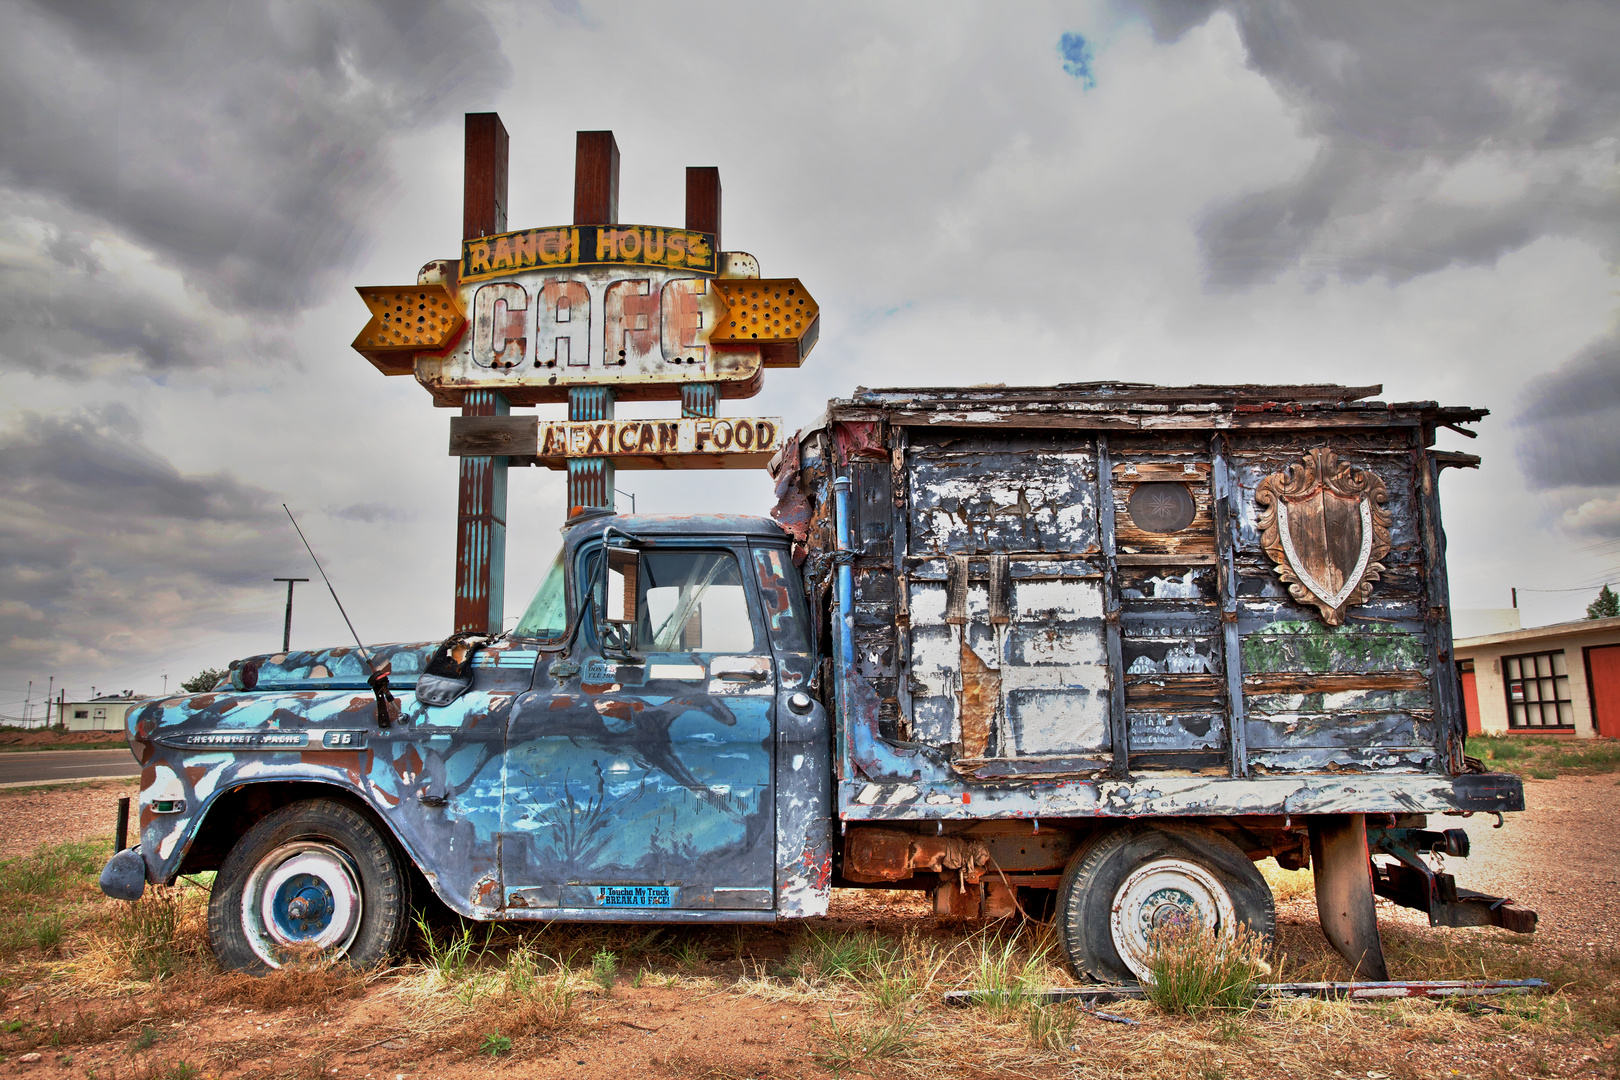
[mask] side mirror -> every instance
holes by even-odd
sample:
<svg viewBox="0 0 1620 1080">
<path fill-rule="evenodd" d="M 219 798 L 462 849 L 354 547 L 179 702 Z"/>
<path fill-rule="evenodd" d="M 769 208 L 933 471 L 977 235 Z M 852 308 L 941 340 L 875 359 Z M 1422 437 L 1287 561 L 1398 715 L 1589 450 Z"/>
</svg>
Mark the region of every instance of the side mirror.
<svg viewBox="0 0 1620 1080">
<path fill-rule="evenodd" d="M 639 573 L 639 552 L 633 549 L 609 547 L 607 551 L 606 611 L 605 618 L 610 623 L 633 626 L 636 621 Z"/>
</svg>

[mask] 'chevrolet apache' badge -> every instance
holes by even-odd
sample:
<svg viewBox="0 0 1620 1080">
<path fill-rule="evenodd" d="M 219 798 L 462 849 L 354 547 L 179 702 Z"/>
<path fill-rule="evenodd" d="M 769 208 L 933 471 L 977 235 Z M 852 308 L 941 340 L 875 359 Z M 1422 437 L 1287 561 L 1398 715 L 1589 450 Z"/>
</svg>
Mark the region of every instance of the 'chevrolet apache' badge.
<svg viewBox="0 0 1620 1080">
<path fill-rule="evenodd" d="M 1380 561 L 1390 550 L 1391 515 L 1384 507 L 1388 494 L 1384 483 L 1376 474 L 1341 463 L 1333 451 L 1321 446 L 1305 453 L 1302 464 L 1265 477 L 1256 488 L 1255 501 L 1263 510 L 1259 521 L 1262 546 L 1295 601 L 1316 605 L 1328 626 L 1342 625 L 1349 605 L 1366 601 L 1384 568 Z"/>
</svg>

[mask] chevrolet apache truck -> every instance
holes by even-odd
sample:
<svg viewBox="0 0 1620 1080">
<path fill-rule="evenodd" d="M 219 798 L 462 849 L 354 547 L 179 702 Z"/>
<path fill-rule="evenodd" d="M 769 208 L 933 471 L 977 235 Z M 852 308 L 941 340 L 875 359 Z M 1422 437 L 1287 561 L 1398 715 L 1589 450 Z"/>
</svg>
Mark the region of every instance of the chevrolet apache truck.
<svg viewBox="0 0 1620 1080">
<path fill-rule="evenodd" d="M 214 691 L 152 701 L 128 716 L 129 742 L 142 767 L 137 842 L 107 864 L 102 888 L 126 900 L 182 874 L 217 869 L 208 914 L 213 947 L 223 967 L 265 971 L 302 946 L 376 964 L 400 946 L 426 891 L 471 920 L 769 922 L 824 914 L 832 888 L 926 889 L 940 918 L 1051 917 L 1076 974 L 1111 981 L 1143 978 L 1156 932 L 1169 926 L 1273 932 L 1274 902 L 1256 861 L 1314 868 L 1322 930 L 1362 978 L 1385 979 L 1373 896 L 1425 910 L 1433 925 L 1534 929 L 1535 913 L 1458 887 L 1432 855 L 1467 855 L 1467 833 L 1430 819 L 1523 810 L 1522 783 L 1468 758 L 1449 618 L 1439 471 L 1478 459 L 1434 449 L 1435 432 L 1482 419 L 1484 410 L 1367 400 L 1379 387 L 1085 385 L 856 391 L 791 439 L 773 463 L 777 501 L 771 517 L 629 515 L 579 508 L 518 626 L 499 637 L 267 654 L 237 661 Z"/>
</svg>

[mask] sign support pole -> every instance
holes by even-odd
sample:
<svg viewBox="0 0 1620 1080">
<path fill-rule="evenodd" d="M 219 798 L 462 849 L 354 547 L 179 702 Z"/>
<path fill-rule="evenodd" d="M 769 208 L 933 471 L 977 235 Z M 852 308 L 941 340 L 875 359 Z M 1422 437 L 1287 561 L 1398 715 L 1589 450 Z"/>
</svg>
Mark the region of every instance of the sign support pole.
<svg viewBox="0 0 1620 1080">
<path fill-rule="evenodd" d="M 714 249 L 718 255 L 721 250 L 721 186 L 718 167 L 687 167 L 686 172 L 686 194 L 685 227 L 690 230 L 708 232 L 714 234 Z M 716 383 L 695 383 L 681 386 L 681 417 L 716 417 L 720 386 Z"/>
<path fill-rule="evenodd" d="M 508 456 L 472 456 L 460 458 L 456 568 L 455 631 L 498 633 L 503 629 L 505 544 Z M 464 195 L 463 240 L 505 232 L 508 188 L 508 135 L 497 113 L 468 113 L 465 118 Z M 508 399 L 493 389 L 465 391 L 461 408 L 463 417 L 509 415 Z"/>
<path fill-rule="evenodd" d="M 618 214 L 619 152 L 612 131 L 581 131 L 576 134 L 576 167 L 574 221 L 576 225 L 617 224 Z M 612 459 L 603 456 L 569 460 L 567 501 L 568 507 L 613 507 L 616 473 Z M 568 420 L 573 421 L 612 421 L 615 415 L 616 394 L 610 386 L 577 386 L 568 390 Z"/>
</svg>

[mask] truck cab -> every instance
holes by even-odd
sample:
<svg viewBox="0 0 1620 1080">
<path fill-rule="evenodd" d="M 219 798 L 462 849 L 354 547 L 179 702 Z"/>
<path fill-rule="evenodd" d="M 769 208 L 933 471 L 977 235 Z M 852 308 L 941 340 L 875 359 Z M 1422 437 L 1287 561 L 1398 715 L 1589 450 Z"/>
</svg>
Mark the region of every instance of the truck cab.
<svg viewBox="0 0 1620 1080">
<path fill-rule="evenodd" d="M 783 531 L 768 519 L 738 516 L 651 517 L 585 512 L 570 519 L 555 559 L 514 631 L 495 641 L 462 641 L 463 671 L 454 671 L 455 643 L 423 643 L 352 649 L 265 654 L 232 663 L 228 681 L 209 693 L 153 701 L 130 717 L 130 743 L 143 767 L 139 825 L 139 879 L 167 883 L 180 874 L 216 868 L 216 945 L 223 962 L 252 969 L 275 965 L 296 946 L 344 947 L 360 962 L 379 958 L 399 943 L 413 884 L 471 918 L 746 922 L 818 914 L 826 909 L 831 875 L 829 715 L 811 690 L 815 670 L 805 600 Z M 367 678 L 385 663 L 397 707 L 380 705 Z M 369 913 L 396 912 L 399 925 L 362 936 Z"/>
</svg>

